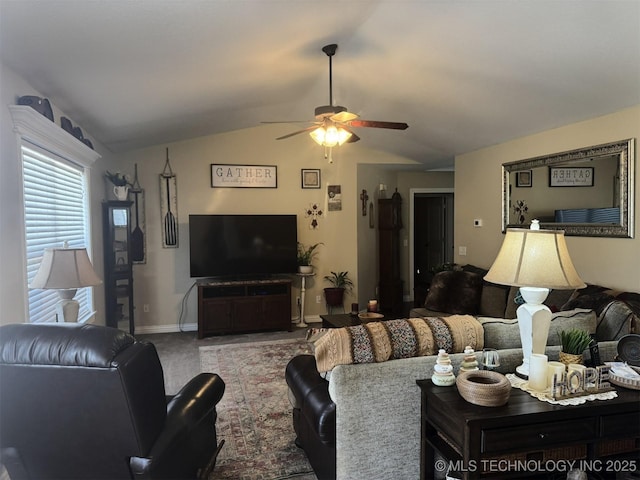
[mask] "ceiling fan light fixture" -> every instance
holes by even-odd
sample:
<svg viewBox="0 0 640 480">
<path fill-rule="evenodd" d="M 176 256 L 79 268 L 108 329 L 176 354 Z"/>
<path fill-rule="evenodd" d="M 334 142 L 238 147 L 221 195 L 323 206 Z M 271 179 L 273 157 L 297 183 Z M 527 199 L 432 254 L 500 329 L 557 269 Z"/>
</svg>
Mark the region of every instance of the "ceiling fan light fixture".
<svg viewBox="0 0 640 480">
<path fill-rule="evenodd" d="M 329 147 L 333 147 L 337 145 L 341 145 L 347 141 L 352 135 L 350 132 L 342 128 L 336 127 L 334 124 L 327 127 L 322 126 L 315 129 L 310 132 L 310 135 L 315 142 L 322 146 Z"/>
</svg>

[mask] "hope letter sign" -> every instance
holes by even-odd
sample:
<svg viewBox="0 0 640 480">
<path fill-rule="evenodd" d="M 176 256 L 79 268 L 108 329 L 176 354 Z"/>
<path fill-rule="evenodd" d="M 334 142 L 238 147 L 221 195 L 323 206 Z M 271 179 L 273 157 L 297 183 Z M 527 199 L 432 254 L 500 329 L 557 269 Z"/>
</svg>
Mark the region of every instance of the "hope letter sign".
<svg viewBox="0 0 640 480">
<path fill-rule="evenodd" d="M 277 166 L 257 165 L 214 164 L 211 164 L 211 187 L 227 187 L 232 188 L 236 187 L 255 188 L 277 188 Z"/>
</svg>

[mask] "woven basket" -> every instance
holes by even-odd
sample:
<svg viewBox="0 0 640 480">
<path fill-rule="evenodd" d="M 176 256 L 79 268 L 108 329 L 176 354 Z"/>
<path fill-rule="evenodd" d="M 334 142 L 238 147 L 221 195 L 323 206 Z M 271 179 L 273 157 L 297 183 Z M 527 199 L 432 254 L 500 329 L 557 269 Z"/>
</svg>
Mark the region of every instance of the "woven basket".
<svg viewBox="0 0 640 480">
<path fill-rule="evenodd" d="M 468 402 L 476 405 L 494 407 L 503 405 L 508 401 L 511 391 L 511 385 L 508 379 L 503 375 L 497 372 L 481 370 L 475 371 L 460 372 L 456 380 L 456 385 L 461 396 Z"/>
<path fill-rule="evenodd" d="M 560 351 L 559 356 L 559 361 L 565 364 L 565 365 L 574 364 L 583 364 L 583 354 L 578 354 L 580 355 L 566 353 L 562 351 Z"/>
</svg>

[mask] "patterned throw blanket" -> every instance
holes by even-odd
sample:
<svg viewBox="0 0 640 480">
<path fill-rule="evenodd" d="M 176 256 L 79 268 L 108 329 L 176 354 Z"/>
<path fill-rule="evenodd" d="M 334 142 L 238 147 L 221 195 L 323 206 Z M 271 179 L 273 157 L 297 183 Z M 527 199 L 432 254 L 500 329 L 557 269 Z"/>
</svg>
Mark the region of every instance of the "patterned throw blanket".
<svg viewBox="0 0 640 480">
<path fill-rule="evenodd" d="M 458 353 L 464 351 L 465 346 L 470 346 L 476 350 L 483 349 L 483 326 L 471 315 L 453 315 L 448 317 L 413 318 L 375 322 L 371 322 L 356 326 L 330 329 L 315 343 L 315 356 L 319 372 L 328 372 L 337 365 L 382 362 L 395 359 L 438 354 L 438 349 L 443 349 L 449 353 Z"/>
</svg>

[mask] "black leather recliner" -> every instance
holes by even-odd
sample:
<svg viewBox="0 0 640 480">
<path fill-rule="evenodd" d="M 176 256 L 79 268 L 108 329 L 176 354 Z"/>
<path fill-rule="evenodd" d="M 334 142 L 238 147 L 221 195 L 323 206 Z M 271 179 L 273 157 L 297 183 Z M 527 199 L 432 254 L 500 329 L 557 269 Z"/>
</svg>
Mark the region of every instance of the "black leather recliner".
<svg viewBox="0 0 640 480">
<path fill-rule="evenodd" d="M 225 384 L 217 374 L 201 373 L 195 377 L 174 397 L 166 398 L 162 368 L 154 344 L 137 340 L 127 333 L 108 326 L 62 324 L 13 324 L 0 326 L 0 459 L 12 479 L 58 479 L 195 478 L 206 476 L 213 467 L 218 450 L 215 426 L 217 404 L 223 396 Z"/>
</svg>

